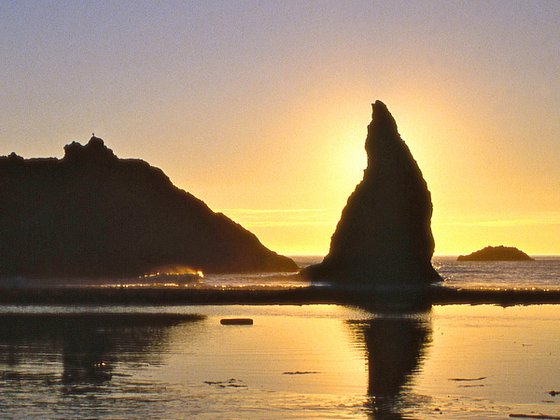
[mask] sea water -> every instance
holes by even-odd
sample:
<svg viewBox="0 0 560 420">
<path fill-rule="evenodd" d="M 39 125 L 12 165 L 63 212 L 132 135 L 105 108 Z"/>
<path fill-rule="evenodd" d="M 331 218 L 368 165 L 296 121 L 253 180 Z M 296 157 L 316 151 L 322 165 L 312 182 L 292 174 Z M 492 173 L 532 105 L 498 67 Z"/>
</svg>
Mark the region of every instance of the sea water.
<svg viewBox="0 0 560 420">
<path fill-rule="evenodd" d="M 343 418 L 506 418 L 513 414 L 560 416 L 560 326 L 560 305 L 540 305 L 507 307 L 458 305 L 436 306 L 419 313 L 374 313 L 358 308 L 337 305 L 231 306 L 157 306 L 111 305 L 33 306 L 1 305 L 0 314 L 0 411 L 2 418 Z M 520 263 L 460 263 L 451 258 L 435 258 L 434 263 L 452 287 L 527 288 L 558 288 L 559 259 L 553 257 Z M 208 287 L 280 287 L 287 274 L 235 276 L 207 276 Z M 221 318 L 252 318 L 253 326 L 223 326 Z"/>
<path fill-rule="evenodd" d="M 442 285 L 448 287 L 476 289 L 560 289 L 560 257 L 542 256 L 536 257 L 534 261 L 511 261 L 487 262 L 457 261 L 457 257 L 447 256 L 440 256 L 433 259 L 434 266 L 443 279 Z M 197 286 L 226 288 L 245 287 L 255 288 L 286 287 L 307 287 L 311 283 L 289 273 L 259 273 L 255 274 L 222 275 L 212 274 L 205 276 Z M 320 262 L 322 257 L 293 257 L 297 264 L 301 267 Z"/>
<path fill-rule="evenodd" d="M 435 256 L 432 262 L 434 266 L 443 279 L 440 285 L 446 287 L 474 289 L 560 289 L 560 256 L 539 256 L 533 261 L 473 262 L 457 261 L 457 257 L 445 256 Z M 155 283 L 149 278 L 133 278 L 114 280 L 97 279 L 86 282 L 66 281 L 47 282 L 43 280 L 34 280 L 16 279 L 9 281 L 9 285 L 19 287 L 51 286 L 56 287 L 64 286 L 101 287 L 118 287 L 122 285 L 138 287 L 170 287 L 205 288 L 247 288 L 251 289 L 274 288 L 297 288 L 311 286 L 310 282 L 292 273 L 252 273 L 248 274 L 207 274 L 199 280 L 179 285 L 172 280 Z M 300 268 L 320 262 L 323 257 L 311 256 L 297 256 L 293 258 Z M 327 283 L 314 283 L 320 286 Z"/>
<path fill-rule="evenodd" d="M 443 285 L 453 287 L 464 288 L 515 289 L 531 288 L 546 289 L 560 289 L 560 257 L 554 256 L 537 256 L 534 261 L 495 261 L 489 262 L 457 261 L 455 257 L 435 257 L 432 264 L 444 279 Z"/>
</svg>

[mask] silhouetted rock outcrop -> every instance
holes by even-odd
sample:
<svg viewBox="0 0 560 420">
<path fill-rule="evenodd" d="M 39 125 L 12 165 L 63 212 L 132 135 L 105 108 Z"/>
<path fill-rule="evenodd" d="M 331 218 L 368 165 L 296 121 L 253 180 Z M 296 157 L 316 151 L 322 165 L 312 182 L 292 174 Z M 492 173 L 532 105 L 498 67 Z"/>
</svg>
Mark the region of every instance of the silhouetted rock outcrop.
<svg viewBox="0 0 560 420">
<path fill-rule="evenodd" d="M 530 261 L 535 260 L 522 251 L 514 247 L 506 247 L 501 245 L 496 247 L 488 246 L 480 250 L 474 252 L 468 255 L 462 255 L 458 257 L 458 261 Z"/>
<path fill-rule="evenodd" d="M 431 197 L 421 172 L 404 141 L 400 138 L 395 121 L 384 104 L 378 100 L 373 106 L 372 121 L 369 126 L 365 147 L 368 157 L 368 164 L 361 182 L 350 196 L 331 241 L 329 253 L 321 263 L 304 269 L 302 274 L 312 279 L 371 284 L 423 284 L 439 280 L 439 276 L 430 263 L 435 247 L 430 225 L 432 212 Z"/>
<path fill-rule="evenodd" d="M 254 235 L 222 214 L 213 212 L 200 200 L 173 185 L 162 171 L 141 160 L 117 158 L 101 139 L 92 137 L 87 145 L 83 146 L 75 142 L 66 146 L 64 159 L 32 159 L 26 160 L 14 154 L 0 159 L 0 276 L 49 277 L 108 277 L 134 276 L 165 269 L 173 272 L 173 265 L 211 272 L 297 271 L 297 267 L 294 262 L 265 248 Z"/>
</svg>

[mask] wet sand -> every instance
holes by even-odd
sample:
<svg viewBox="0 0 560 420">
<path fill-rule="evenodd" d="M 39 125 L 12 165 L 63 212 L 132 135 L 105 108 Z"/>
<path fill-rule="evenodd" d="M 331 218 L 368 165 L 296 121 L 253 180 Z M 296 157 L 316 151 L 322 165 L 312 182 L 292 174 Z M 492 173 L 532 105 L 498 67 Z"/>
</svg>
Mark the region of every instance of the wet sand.
<svg viewBox="0 0 560 420">
<path fill-rule="evenodd" d="M 384 306 L 416 305 L 420 307 L 434 305 L 461 304 L 495 304 L 504 306 L 524 304 L 560 304 L 560 290 L 532 289 L 462 289 L 439 286 L 434 286 L 421 289 L 398 290 L 379 292 L 310 286 L 290 288 L 203 288 L 181 287 L 45 287 L 23 288 L 0 288 L 0 303 L 5 304 L 132 304 L 169 305 L 186 304 L 190 305 L 207 304 L 215 305 L 236 304 L 266 305 L 273 304 L 352 304 L 374 308 L 379 305 Z"/>
<path fill-rule="evenodd" d="M 458 418 L 507 418 L 512 415 L 558 416 L 560 400 L 550 391 L 560 391 L 558 371 L 560 315 L 556 305 L 501 307 L 494 305 L 437 305 L 426 311 L 385 314 L 337 305 L 186 305 L 149 307 L 144 305 L 89 306 L 2 306 L 0 369 L 3 385 L 0 400 L 4 416 L 18 418 L 24 409 L 26 416 L 41 418 L 126 418 L 135 417 L 158 418 L 230 418 L 384 418 L 407 419 Z M 223 326 L 219 320 L 226 318 L 253 318 L 252 326 Z"/>
</svg>

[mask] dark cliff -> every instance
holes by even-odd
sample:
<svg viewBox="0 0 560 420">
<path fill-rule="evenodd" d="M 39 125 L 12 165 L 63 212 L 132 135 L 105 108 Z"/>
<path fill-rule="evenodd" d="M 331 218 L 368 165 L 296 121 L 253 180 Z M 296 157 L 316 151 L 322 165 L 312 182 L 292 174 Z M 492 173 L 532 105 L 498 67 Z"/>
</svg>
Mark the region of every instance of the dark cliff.
<svg viewBox="0 0 560 420">
<path fill-rule="evenodd" d="M 377 101 L 373 106 L 372 121 L 369 125 L 365 147 L 368 157 L 368 164 L 361 182 L 350 196 L 332 238 L 329 253 L 320 264 L 306 268 L 302 274 L 312 279 L 371 284 L 418 284 L 429 283 L 441 279 L 430 263 L 435 247 L 430 225 L 432 213 L 431 197 L 419 167 L 398 132 L 396 123 L 384 103 Z"/>
<path fill-rule="evenodd" d="M 506 247 L 502 245 L 496 247 L 488 246 L 482 249 L 467 255 L 462 255 L 458 257 L 458 261 L 531 261 L 535 260 L 524 252 L 514 247 Z"/>
<path fill-rule="evenodd" d="M 49 277 L 110 277 L 133 276 L 156 271 L 166 266 L 181 265 L 208 272 L 296 271 L 297 267 L 293 261 L 269 250 L 260 243 L 256 236 L 220 213 L 214 213 L 200 200 L 175 186 L 161 170 L 137 159 L 119 159 L 106 147 L 101 139 L 92 137 L 87 145 L 83 146 L 75 142 L 66 146 L 64 159 L 24 159 L 14 154 L 0 159 L 0 276 Z"/>
</svg>

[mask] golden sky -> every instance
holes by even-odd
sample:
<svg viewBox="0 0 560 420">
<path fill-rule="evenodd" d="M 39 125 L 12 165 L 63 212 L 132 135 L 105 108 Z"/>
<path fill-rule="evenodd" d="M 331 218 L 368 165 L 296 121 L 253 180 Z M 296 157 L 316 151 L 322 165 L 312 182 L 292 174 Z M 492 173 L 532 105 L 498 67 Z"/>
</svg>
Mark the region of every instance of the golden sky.
<svg viewBox="0 0 560 420">
<path fill-rule="evenodd" d="M 273 1 L 141 2 L 1 2 L 0 7 L 0 104 L 4 114 L 0 131 L 0 154 L 17 153 L 24 156 L 61 156 L 63 145 L 75 140 L 85 143 L 93 130 L 119 157 L 137 157 L 163 169 L 173 182 L 252 230 L 266 246 L 285 254 L 324 254 L 347 198 L 361 178 L 366 159 L 363 147 L 371 114 L 370 103 L 380 98 L 389 107 L 431 190 L 434 212 L 432 223 L 437 255 L 466 253 L 490 244 L 516 246 L 531 254 L 560 254 L 560 3 L 555 1 L 423 2 L 332 1 L 317 2 Z"/>
</svg>

